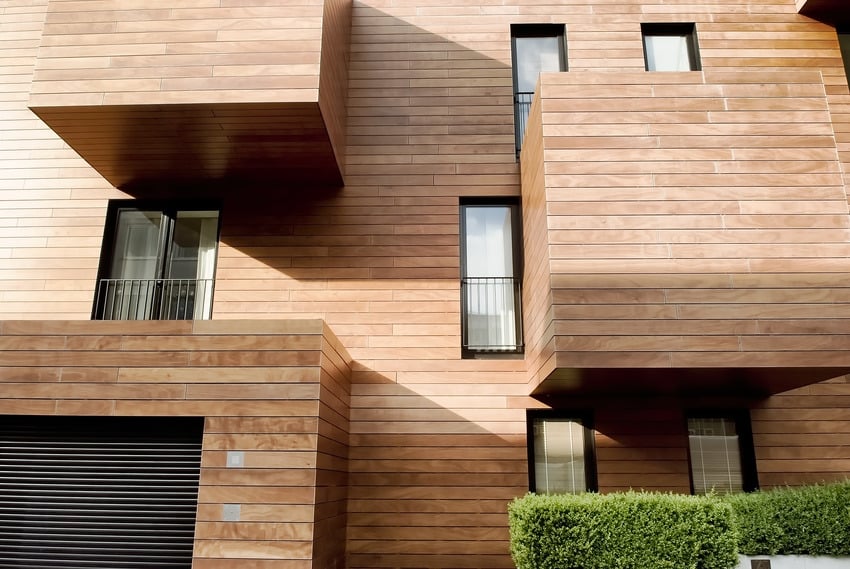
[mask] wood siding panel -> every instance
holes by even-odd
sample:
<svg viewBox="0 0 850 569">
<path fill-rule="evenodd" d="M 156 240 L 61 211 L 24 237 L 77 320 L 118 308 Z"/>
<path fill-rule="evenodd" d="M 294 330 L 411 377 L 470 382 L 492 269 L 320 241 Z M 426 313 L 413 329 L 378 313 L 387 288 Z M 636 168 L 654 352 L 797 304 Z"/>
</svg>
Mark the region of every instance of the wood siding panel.
<svg viewBox="0 0 850 569">
<path fill-rule="evenodd" d="M 349 568 L 510 568 L 505 504 L 528 489 L 524 408 L 549 406 L 529 397 L 529 382 L 555 368 L 556 336 L 570 366 L 669 365 L 672 344 L 682 365 L 710 365 L 742 354 L 769 365 L 805 366 L 844 356 L 848 222 L 844 173 L 850 162 L 850 98 L 833 28 L 796 14 L 793 0 L 735 3 L 618 2 L 501 3 L 359 2 L 353 6 L 348 68 L 332 66 L 333 86 L 322 84 L 327 59 L 300 50 L 325 38 L 321 2 L 268 7 L 253 1 L 144 3 L 118 14 L 98 1 L 0 0 L 0 314 L 4 355 L 0 377 L 20 397 L 0 399 L 0 413 L 205 415 L 205 490 L 199 510 L 197 568 L 302 569 L 338 560 L 344 531 Z M 294 113 L 308 132 L 320 117 L 347 173 L 344 188 L 289 187 L 289 162 L 259 189 L 235 185 L 189 187 L 167 180 L 146 192 L 124 193 L 108 183 L 26 107 L 43 96 L 63 104 L 104 105 L 106 89 L 114 105 L 195 103 L 220 98 L 223 104 L 253 105 L 255 93 L 273 93 L 273 101 L 310 99 L 287 115 L 258 108 L 221 119 L 216 128 L 238 137 L 268 122 L 282 127 Z M 89 322 L 108 200 L 128 197 L 221 198 L 222 225 L 212 322 Z M 458 206 L 461 197 L 522 195 L 524 212 L 526 359 L 461 359 Z M 757 402 L 753 420 L 762 486 L 833 478 L 848 459 L 845 404 L 850 388 L 838 381 Z M 554 404 L 594 411 L 601 491 L 643 487 L 687 491 L 687 456 L 679 418 L 686 401 L 582 401 L 567 397 Z M 514 149 L 510 41 L 511 23 L 565 23 L 570 73 L 545 80 L 537 134 L 525 144 L 530 165 L 519 168 Z M 639 23 L 692 20 L 698 28 L 704 74 L 645 76 Z M 110 130 L 92 117 L 77 132 L 80 148 L 97 157 Z M 339 345 L 299 343 L 278 351 L 268 337 L 314 339 L 322 334 L 302 319 L 324 319 Z M 240 523 L 223 522 L 221 504 L 242 503 Z M 227 450 L 245 451 L 245 469 L 226 469 Z M 352 386 L 344 388 L 345 367 L 340 345 L 351 355 Z M 729 338 L 745 340 L 749 352 L 731 351 Z M 567 86 L 580 73 L 601 82 Z M 327 547 L 325 557 L 305 545 L 312 539 Z M 316 483 L 304 484 L 304 470 L 316 471 Z M 180 160 L 180 171 L 200 166 Z M 617 89 L 610 79 L 633 82 Z M 146 146 L 155 155 L 161 138 Z"/>
<path fill-rule="evenodd" d="M 132 2 L 105 4 L 94 2 L 73 2 L 55 0 L 50 2 L 43 31 L 37 71 L 32 86 L 32 106 L 51 107 L 62 97 L 62 104 L 120 104 L 218 103 L 231 102 L 233 91 L 250 93 L 254 101 L 316 101 L 319 84 L 323 2 L 319 0 L 299 0 L 283 6 L 225 6 L 211 2 L 181 6 L 147 6 L 142 11 Z"/>
<path fill-rule="evenodd" d="M 845 274 L 836 268 L 847 255 L 847 199 L 826 86 L 821 72 L 715 71 L 704 52 L 704 71 L 673 73 L 609 73 L 585 71 L 541 75 L 539 113 L 544 159 L 548 237 L 536 247 L 548 255 L 550 277 L 558 282 L 551 303 L 536 309 L 543 314 L 554 313 L 556 368 L 633 367 L 826 367 L 846 370 L 850 356 L 839 336 L 831 345 L 827 337 L 845 318 Z M 571 281 L 609 274 L 693 276 L 687 293 L 662 287 L 583 288 Z M 762 326 L 780 327 L 802 318 L 811 324 L 806 334 L 765 335 Z M 818 277 L 817 288 L 798 285 L 783 290 L 778 272 Z M 606 334 L 582 321 L 625 321 Z M 547 369 L 531 377 L 534 385 L 563 373 Z M 530 202 L 540 192 L 531 186 L 523 186 Z M 621 119 L 629 109 L 640 113 L 626 122 Z M 538 170 L 529 151 L 527 169 Z M 530 340 L 545 346 L 545 336 Z M 675 324 L 677 335 L 663 332 Z M 823 378 L 815 371 L 808 383 Z M 752 187 L 760 197 L 746 195 Z M 724 275 L 727 282 L 711 283 Z M 782 160 L 768 158 L 778 152 Z M 801 384 L 807 372 L 799 371 Z M 746 100 L 746 110 L 736 108 Z"/>
<path fill-rule="evenodd" d="M 234 321 L 189 323 L 152 322 L 124 323 L 119 331 L 112 322 L 56 323 L 32 320 L 0 323 L 0 361 L 4 362 L 0 412 L 7 414 L 198 416 L 206 417 L 194 556 L 197 564 L 219 561 L 312 560 L 314 567 L 343 566 L 345 516 L 350 357 L 329 329 L 319 320 L 259 324 Z M 282 359 L 272 368 L 264 353 L 300 353 L 299 363 L 288 367 Z M 80 344 L 80 340 L 97 341 L 101 351 L 69 350 L 66 346 Z M 224 520 L 224 504 L 240 505 L 239 520 Z M 244 454 L 242 464 L 228 464 L 228 455 L 232 450 Z M 137 353 L 159 355 L 138 368 Z M 233 374 L 242 374 L 241 381 L 231 382 Z M 60 328 L 67 328 L 65 336 L 57 336 Z M 309 367 L 302 360 L 313 361 Z"/>
<path fill-rule="evenodd" d="M 346 62 L 350 1 L 334 0 L 325 6 L 323 0 L 299 0 L 278 6 L 226 5 L 207 3 L 139 10 L 133 2 L 102 3 L 49 1 L 28 105 L 115 187 L 183 181 L 258 181 L 287 175 L 287 181 L 340 185 L 345 115 Z"/>
</svg>

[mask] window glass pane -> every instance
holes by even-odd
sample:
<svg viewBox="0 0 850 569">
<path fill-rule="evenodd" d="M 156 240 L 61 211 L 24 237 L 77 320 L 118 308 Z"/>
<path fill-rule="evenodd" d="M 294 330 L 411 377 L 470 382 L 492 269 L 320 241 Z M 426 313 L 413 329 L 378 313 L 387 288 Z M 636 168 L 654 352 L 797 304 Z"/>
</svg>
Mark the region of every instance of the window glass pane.
<svg viewBox="0 0 850 569">
<path fill-rule="evenodd" d="M 688 418 L 688 426 L 691 466 L 695 494 L 703 494 L 713 490 L 720 493 L 743 491 L 743 480 L 741 462 L 740 442 L 734 419 L 721 417 Z"/>
<path fill-rule="evenodd" d="M 162 219 L 161 213 L 157 211 L 141 211 L 128 209 L 119 211 L 116 238 L 109 278 L 136 279 L 147 279 L 156 277 Z"/>
<path fill-rule="evenodd" d="M 514 63 L 516 71 L 517 84 L 514 89 L 518 92 L 533 92 L 540 72 L 556 72 L 562 70 L 562 60 L 559 36 L 553 35 L 541 37 L 515 37 L 515 51 L 516 59 Z"/>
<path fill-rule="evenodd" d="M 513 276 L 513 253 L 511 209 L 509 206 L 465 206 L 464 211 L 465 217 L 466 277 L 504 277 Z"/>
<path fill-rule="evenodd" d="M 162 314 L 169 319 L 183 319 L 190 318 L 199 319 L 208 318 L 211 313 L 212 293 L 212 280 L 214 272 L 218 218 L 218 211 L 182 211 L 177 213 L 173 231 L 166 277 L 171 280 L 165 283 L 163 289 Z"/>
<path fill-rule="evenodd" d="M 118 209 L 110 264 L 104 271 L 104 277 L 98 281 L 93 314 L 96 319 L 205 319 L 211 316 L 219 211 L 203 210 L 178 211 L 163 209 L 145 211 L 128 207 Z"/>
<path fill-rule="evenodd" d="M 691 71 L 691 60 L 689 49 L 688 35 L 648 35 L 644 37 L 648 71 Z"/>
<path fill-rule="evenodd" d="M 464 308 L 464 348 L 479 351 L 507 350 L 514 351 L 518 350 L 519 294 L 519 280 L 515 274 L 514 241 L 517 237 L 514 233 L 513 219 L 515 206 L 507 205 L 466 205 L 462 209 L 464 231 L 463 280 L 462 284 Z"/>
<path fill-rule="evenodd" d="M 170 261 L 167 273 L 167 278 L 178 279 L 212 279 L 213 273 L 217 226 L 217 212 L 207 211 L 182 211 L 177 214 L 173 232 L 170 255 Z"/>
<path fill-rule="evenodd" d="M 850 32 L 846 31 L 838 32 L 838 37 L 844 65 L 846 78 L 850 86 Z"/>
<path fill-rule="evenodd" d="M 564 418 L 535 418 L 533 422 L 535 491 L 539 493 L 579 493 L 587 490 L 584 448 L 584 428 L 579 420 Z"/>
</svg>

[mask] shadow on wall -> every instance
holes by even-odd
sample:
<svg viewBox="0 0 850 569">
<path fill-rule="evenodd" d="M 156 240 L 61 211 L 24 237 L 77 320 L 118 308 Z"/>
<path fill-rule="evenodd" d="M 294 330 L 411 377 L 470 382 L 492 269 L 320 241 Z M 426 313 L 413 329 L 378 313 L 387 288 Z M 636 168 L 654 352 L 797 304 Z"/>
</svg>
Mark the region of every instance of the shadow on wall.
<svg viewBox="0 0 850 569">
<path fill-rule="evenodd" d="M 279 176 L 249 185 L 218 183 L 131 186 L 123 189 L 136 198 L 214 198 L 223 201 L 220 265 L 221 279 L 267 279 L 271 274 L 258 268 L 258 262 L 298 282 L 355 279 L 458 279 L 458 197 L 476 195 L 519 195 L 520 186 L 513 139 L 513 104 L 511 68 L 505 63 L 371 7 L 358 5 L 354 9 L 349 70 L 346 187 L 322 187 Z M 510 59 L 510 31 L 506 22 L 501 49 L 506 61 Z M 482 33 L 481 45 L 491 49 L 494 43 Z"/>
<path fill-rule="evenodd" d="M 349 457 L 348 546 L 349 567 L 464 567 L 513 568 L 508 549 L 507 502 L 528 492 L 528 473 L 524 429 L 525 409 L 516 409 L 510 418 L 499 412 L 494 414 L 491 408 L 505 405 L 504 396 L 453 395 L 452 379 L 424 379 L 428 382 L 401 385 L 355 363 L 352 390 L 351 427 Z"/>
</svg>

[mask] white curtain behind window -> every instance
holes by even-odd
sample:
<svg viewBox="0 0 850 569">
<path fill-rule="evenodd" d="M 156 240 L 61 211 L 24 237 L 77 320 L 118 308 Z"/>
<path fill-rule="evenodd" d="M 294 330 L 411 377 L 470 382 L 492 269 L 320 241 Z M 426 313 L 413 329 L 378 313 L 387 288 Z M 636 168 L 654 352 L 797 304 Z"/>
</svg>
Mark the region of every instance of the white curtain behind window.
<svg viewBox="0 0 850 569">
<path fill-rule="evenodd" d="M 646 35 L 644 39 L 647 59 L 647 70 L 652 71 L 691 71 L 691 64 L 688 45 L 688 35 Z"/>
<path fill-rule="evenodd" d="M 212 280 L 214 275 L 217 239 L 218 213 L 214 211 L 182 211 L 177 213 L 170 254 L 170 265 L 167 277 L 171 279 L 184 279 L 191 282 L 187 286 L 192 288 L 193 298 L 192 317 L 196 319 L 208 318 L 211 314 L 212 292 Z M 182 296 L 184 289 L 181 283 L 179 290 Z"/>
<path fill-rule="evenodd" d="M 464 208 L 465 214 L 465 251 L 467 299 L 466 309 L 468 334 L 467 341 L 470 347 L 483 348 L 510 348 L 516 345 L 515 287 L 512 277 L 514 269 L 511 210 L 509 206 L 468 206 Z"/>
<path fill-rule="evenodd" d="M 218 219 L 216 212 L 208 212 L 213 215 L 203 219 L 200 230 L 197 276 L 198 279 L 204 279 L 205 285 L 202 293 L 196 301 L 194 319 L 210 318 L 212 309 L 212 285 L 214 276 L 217 245 Z"/>
</svg>

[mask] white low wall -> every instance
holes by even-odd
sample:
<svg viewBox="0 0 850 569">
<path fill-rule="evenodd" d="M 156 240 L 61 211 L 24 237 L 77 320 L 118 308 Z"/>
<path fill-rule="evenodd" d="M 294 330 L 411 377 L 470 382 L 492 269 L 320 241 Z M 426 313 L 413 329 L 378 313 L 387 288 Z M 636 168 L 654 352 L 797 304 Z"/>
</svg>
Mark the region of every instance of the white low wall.
<svg viewBox="0 0 850 569">
<path fill-rule="evenodd" d="M 766 559 L 770 560 L 770 569 L 850 569 L 850 557 L 835 557 L 813 556 L 794 555 L 776 556 L 748 556 L 740 555 L 740 561 L 737 569 L 752 569 L 751 560 L 757 560 Z"/>
</svg>

